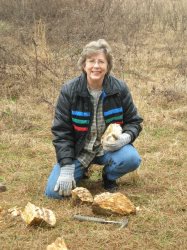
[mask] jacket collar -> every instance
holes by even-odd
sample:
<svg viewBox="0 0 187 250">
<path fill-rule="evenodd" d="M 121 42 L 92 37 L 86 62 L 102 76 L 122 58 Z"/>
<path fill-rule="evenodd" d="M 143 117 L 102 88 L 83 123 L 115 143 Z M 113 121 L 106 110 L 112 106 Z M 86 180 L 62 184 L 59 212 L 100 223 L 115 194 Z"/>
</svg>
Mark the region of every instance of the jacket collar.
<svg viewBox="0 0 187 250">
<path fill-rule="evenodd" d="M 82 73 L 79 78 L 79 89 L 77 91 L 78 95 L 84 97 L 88 97 L 89 95 L 89 93 L 87 87 L 87 83 L 86 74 L 84 73 Z"/>
<path fill-rule="evenodd" d="M 105 75 L 105 77 L 103 81 L 103 90 L 106 96 L 108 95 L 112 95 L 118 93 L 120 92 L 116 89 L 114 89 L 114 81 L 113 83 L 112 79 L 110 75 Z M 79 82 L 79 89 L 77 91 L 78 95 L 83 97 L 87 97 L 89 96 L 89 92 L 87 88 L 87 78 L 85 73 L 83 73 L 80 75 Z"/>
</svg>

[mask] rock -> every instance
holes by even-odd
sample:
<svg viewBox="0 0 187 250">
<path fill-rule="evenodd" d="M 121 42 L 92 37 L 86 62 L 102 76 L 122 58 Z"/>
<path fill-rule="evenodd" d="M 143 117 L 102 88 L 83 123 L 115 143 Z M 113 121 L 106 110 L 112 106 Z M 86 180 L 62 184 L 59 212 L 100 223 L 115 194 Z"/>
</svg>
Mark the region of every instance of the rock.
<svg viewBox="0 0 187 250">
<path fill-rule="evenodd" d="M 136 206 L 136 212 L 139 212 L 143 210 L 138 206 L 137 208 Z"/>
<path fill-rule="evenodd" d="M 120 125 L 118 124 L 110 124 L 107 128 L 103 135 L 101 139 L 101 145 L 102 143 L 102 146 L 105 141 L 109 142 L 113 142 L 118 139 L 118 138 L 122 133 L 122 129 Z"/>
<path fill-rule="evenodd" d="M 42 225 L 43 223 L 48 225 L 50 226 L 54 226 L 56 223 L 56 219 L 55 215 L 52 210 L 51 210 L 44 208 L 40 208 L 29 202 L 28 203 L 25 207 L 24 211 L 21 214 L 22 219 L 29 225 Z"/>
<path fill-rule="evenodd" d="M 47 246 L 46 250 L 68 250 L 68 248 L 67 248 L 63 238 L 62 237 L 58 237 L 55 241 L 55 242 Z"/>
<path fill-rule="evenodd" d="M 73 204 L 79 204 L 81 203 L 84 204 L 82 203 L 86 204 L 84 203 L 88 204 L 92 204 L 93 202 L 93 197 L 91 193 L 90 193 L 88 189 L 82 187 L 78 187 L 73 190 L 72 191 L 72 196 Z"/>
<path fill-rule="evenodd" d="M 7 189 L 5 185 L 6 184 L 0 183 L 0 192 L 5 192 Z"/>
<path fill-rule="evenodd" d="M 3 209 L 0 205 L 0 214 L 3 210 Z"/>
<path fill-rule="evenodd" d="M 21 209 L 16 207 L 14 207 L 9 209 L 8 208 L 8 212 L 12 217 L 16 217 L 20 215 L 21 215 Z"/>
<path fill-rule="evenodd" d="M 107 215 L 115 214 L 122 215 L 134 214 L 136 213 L 136 209 L 132 202 L 124 195 L 118 192 L 119 193 L 112 193 L 106 192 L 99 195 L 97 195 L 94 197 L 94 201 L 92 205 L 92 209 L 94 213 L 98 214 Z"/>
</svg>

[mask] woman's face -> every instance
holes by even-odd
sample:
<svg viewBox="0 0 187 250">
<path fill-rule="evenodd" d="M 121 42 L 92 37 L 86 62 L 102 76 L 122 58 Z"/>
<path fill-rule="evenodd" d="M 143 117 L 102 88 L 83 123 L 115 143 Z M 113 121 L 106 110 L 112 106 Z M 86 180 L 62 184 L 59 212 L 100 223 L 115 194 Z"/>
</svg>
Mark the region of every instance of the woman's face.
<svg viewBox="0 0 187 250">
<path fill-rule="evenodd" d="M 85 62 L 84 70 L 87 74 L 87 77 L 88 83 L 93 84 L 95 83 L 102 84 L 104 78 L 106 73 L 107 73 L 108 63 L 105 55 L 103 52 L 99 52 L 99 53 L 94 54 L 88 57 Z"/>
</svg>

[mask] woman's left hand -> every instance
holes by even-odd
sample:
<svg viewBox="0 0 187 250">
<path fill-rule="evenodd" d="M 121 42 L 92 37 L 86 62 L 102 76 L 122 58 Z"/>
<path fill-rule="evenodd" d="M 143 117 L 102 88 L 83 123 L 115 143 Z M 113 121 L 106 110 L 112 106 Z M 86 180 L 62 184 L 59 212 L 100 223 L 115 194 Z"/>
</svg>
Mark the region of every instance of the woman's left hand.
<svg viewBox="0 0 187 250">
<path fill-rule="evenodd" d="M 118 150 L 125 145 L 130 143 L 131 141 L 131 136 L 129 134 L 125 133 L 124 133 L 120 135 L 117 140 L 110 142 L 112 141 L 104 141 L 103 144 L 103 149 L 106 151 L 116 151 Z"/>
</svg>

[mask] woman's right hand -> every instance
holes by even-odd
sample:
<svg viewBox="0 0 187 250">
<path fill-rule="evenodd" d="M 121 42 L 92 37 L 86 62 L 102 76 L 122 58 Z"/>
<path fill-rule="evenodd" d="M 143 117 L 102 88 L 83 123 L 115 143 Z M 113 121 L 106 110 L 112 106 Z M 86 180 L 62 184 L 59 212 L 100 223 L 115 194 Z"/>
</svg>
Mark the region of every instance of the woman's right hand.
<svg viewBox="0 0 187 250">
<path fill-rule="evenodd" d="M 71 194 L 72 188 L 73 190 L 76 186 L 76 183 L 74 178 L 75 164 L 70 164 L 72 165 L 66 165 L 62 167 L 61 166 L 60 174 L 57 180 L 54 190 L 55 191 L 59 193 L 59 195 L 66 196 L 70 196 Z"/>
</svg>

